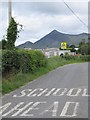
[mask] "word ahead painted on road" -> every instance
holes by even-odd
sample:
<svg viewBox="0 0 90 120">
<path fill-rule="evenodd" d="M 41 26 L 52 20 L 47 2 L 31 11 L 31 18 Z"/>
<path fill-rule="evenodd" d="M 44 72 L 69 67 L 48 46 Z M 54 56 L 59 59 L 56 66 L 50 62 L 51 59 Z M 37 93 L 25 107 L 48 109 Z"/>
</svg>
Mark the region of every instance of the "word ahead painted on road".
<svg viewBox="0 0 90 120">
<path fill-rule="evenodd" d="M 45 96 L 51 96 L 49 95 L 56 96 L 61 96 L 65 95 L 69 97 L 73 97 L 82 96 L 84 97 L 89 96 L 88 93 L 88 89 L 86 88 L 81 89 L 83 88 L 70 88 L 72 89 L 64 88 L 50 88 L 52 89 L 47 88 L 43 89 L 44 88 L 38 88 L 36 89 L 26 89 L 21 91 L 20 93 L 13 95 L 13 97 L 25 97 L 25 96 L 29 97 L 33 97 L 38 96 L 36 97 Z"/>
<path fill-rule="evenodd" d="M 33 117 L 35 112 L 33 114 L 33 111 L 35 111 L 39 112 L 38 111 L 41 113 L 37 113 L 39 114 L 37 115 L 42 117 L 44 114 L 50 113 L 52 117 L 57 117 L 58 108 L 59 106 L 59 102 L 57 101 L 55 101 L 52 103 L 51 104 L 49 107 L 44 110 L 40 112 L 39 110 L 40 108 L 41 107 L 44 105 L 44 106 L 48 103 L 45 101 L 42 101 L 38 102 L 34 102 L 36 103 L 32 102 L 28 102 L 26 105 L 25 102 L 21 102 L 14 106 L 12 109 L 5 113 L 3 113 L 12 103 L 10 102 L 1 107 L 0 108 L 0 115 L 1 113 L 3 117 L 5 117 L 9 115 L 9 114 L 13 117 L 19 116 L 22 117 Z M 61 117 L 73 117 L 77 116 L 77 112 L 79 104 L 78 102 L 66 102 L 60 114 L 58 115 Z M 72 109 L 71 113 L 68 114 L 69 109 Z"/>
</svg>

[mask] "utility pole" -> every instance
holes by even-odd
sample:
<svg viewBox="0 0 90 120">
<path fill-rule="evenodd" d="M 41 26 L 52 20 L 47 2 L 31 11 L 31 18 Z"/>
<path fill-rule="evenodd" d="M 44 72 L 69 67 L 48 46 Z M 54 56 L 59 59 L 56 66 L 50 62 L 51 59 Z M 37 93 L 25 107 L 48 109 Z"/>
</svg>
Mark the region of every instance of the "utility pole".
<svg viewBox="0 0 90 120">
<path fill-rule="evenodd" d="M 9 24 L 12 16 L 12 11 L 11 0 L 9 0 Z"/>
</svg>

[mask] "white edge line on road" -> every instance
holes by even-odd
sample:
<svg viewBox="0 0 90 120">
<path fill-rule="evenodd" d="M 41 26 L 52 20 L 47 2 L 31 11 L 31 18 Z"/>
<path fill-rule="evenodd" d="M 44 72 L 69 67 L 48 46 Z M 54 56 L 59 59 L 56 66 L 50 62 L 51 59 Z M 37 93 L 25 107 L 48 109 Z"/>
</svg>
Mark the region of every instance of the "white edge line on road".
<svg viewBox="0 0 90 120">
<path fill-rule="evenodd" d="M 66 67 L 70 65 L 79 64 L 83 64 L 81 63 L 75 63 L 71 64 L 67 64 L 63 66 L 61 66 L 45 74 L 41 76 L 36 79 L 33 80 L 28 83 L 27 83 L 23 86 L 22 86 L 19 88 L 9 93 L 4 95 L 3 97 L 2 95 L 2 99 L 7 96 L 11 94 L 20 89 L 21 89 L 30 84 L 33 82 L 34 82 L 44 76 L 56 70 Z M 87 62 L 82 62 L 85 63 L 89 63 Z"/>
</svg>

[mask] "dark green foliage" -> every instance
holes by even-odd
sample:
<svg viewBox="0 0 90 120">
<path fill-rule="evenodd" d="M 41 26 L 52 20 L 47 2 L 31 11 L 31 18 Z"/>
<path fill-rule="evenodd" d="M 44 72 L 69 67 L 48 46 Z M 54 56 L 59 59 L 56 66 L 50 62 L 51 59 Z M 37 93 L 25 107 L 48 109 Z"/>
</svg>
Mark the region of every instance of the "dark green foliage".
<svg viewBox="0 0 90 120">
<path fill-rule="evenodd" d="M 60 55 L 62 58 L 64 56 L 62 52 Z"/>
<path fill-rule="evenodd" d="M 90 55 L 86 55 L 74 56 L 70 55 L 66 55 L 63 57 L 67 60 L 74 60 L 84 62 L 89 62 L 90 60 Z"/>
<path fill-rule="evenodd" d="M 81 54 L 84 55 L 89 55 L 90 51 L 90 46 L 89 42 L 87 43 L 86 44 L 85 39 L 81 39 L 83 40 L 79 43 L 79 50 L 76 52 Z"/>
<path fill-rule="evenodd" d="M 33 72 L 38 68 L 46 66 L 47 62 L 45 57 L 41 51 L 36 51 L 30 50 L 32 51 L 20 50 L 11 50 L 13 51 L 7 50 L 8 51 L 4 50 L 3 52 L 2 59 L 2 69 L 3 73 L 9 73 L 14 71 L 18 72 L 21 71 L 22 73 Z"/>
<path fill-rule="evenodd" d="M 79 53 L 81 53 L 83 55 L 88 55 L 89 49 L 88 43 L 84 43 L 80 45 L 79 48 Z"/>
<path fill-rule="evenodd" d="M 19 54 L 20 58 L 20 70 L 23 74 L 24 73 L 30 72 L 30 66 L 29 62 L 30 64 L 30 59 L 28 53 L 23 51 L 24 52 L 20 52 Z"/>
<path fill-rule="evenodd" d="M 47 65 L 47 61 L 44 55 L 44 53 L 43 55 L 41 51 L 37 51 L 35 52 L 36 56 L 36 58 L 37 64 L 36 62 L 36 67 L 41 67 L 42 66 L 43 67 Z"/>
<path fill-rule="evenodd" d="M 5 50 L 5 51 L 2 52 L 2 72 L 6 74 L 6 73 L 9 73 L 13 71 L 15 72 L 16 71 L 16 72 L 19 71 L 19 68 L 20 68 L 20 57 L 17 51 L 14 51 L 14 50 L 13 51 L 8 50 L 8 51 Z M 14 70 L 15 70 L 15 71 Z"/>
<path fill-rule="evenodd" d="M 10 50 L 14 50 L 15 48 L 15 43 L 16 39 L 20 36 L 19 35 L 18 36 L 19 32 L 21 32 L 23 26 L 19 24 L 17 24 L 15 20 L 13 19 L 15 18 L 11 18 L 9 26 L 7 30 L 7 49 Z M 20 27 L 18 31 L 18 26 L 20 26 Z"/>
<path fill-rule="evenodd" d="M 66 55 L 63 57 L 67 60 L 70 60 L 74 58 L 74 56 L 70 55 Z"/>
<path fill-rule="evenodd" d="M 18 32 L 17 28 L 17 24 L 14 19 L 15 18 L 11 18 L 11 19 L 7 32 L 7 49 L 11 50 L 15 48 L 15 42 L 17 38 L 17 34 Z"/>
<path fill-rule="evenodd" d="M 23 50 L 22 55 L 23 53 L 22 57 L 23 57 L 21 61 L 23 61 L 20 63 L 23 63 L 22 68 L 23 72 L 26 72 L 24 71 L 29 72 L 27 71 L 33 72 L 37 69 L 46 65 L 47 62 L 45 57 L 42 53 L 41 51 L 33 51 L 35 50 L 27 51 Z M 25 67 L 24 68 L 24 66 L 25 66 Z"/>
<path fill-rule="evenodd" d="M 71 52 L 76 52 L 75 48 L 73 48 L 72 47 Z"/>
<path fill-rule="evenodd" d="M 81 57 L 80 55 L 80 59 L 83 61 L 87 61 L 90 62 L 90 55 L 83 55 Z"/>
<path fill-rule="evenodd" d="M 75 47 L 75 45 L 71 45 L 70 48 L 71 48 L 71 52 L 76 52 Z"/>
<path fill-rule="evenodd" d="M 90 41 L 88 44 L 88 53 L 90 56 Z"/>
<path fill-rule="evenodd" d="M 2 41 L 2 49 L 6 49 L 7 47 L 7 41 L 4 39 L 2 39 L 1 43 Z"/>
</svg>

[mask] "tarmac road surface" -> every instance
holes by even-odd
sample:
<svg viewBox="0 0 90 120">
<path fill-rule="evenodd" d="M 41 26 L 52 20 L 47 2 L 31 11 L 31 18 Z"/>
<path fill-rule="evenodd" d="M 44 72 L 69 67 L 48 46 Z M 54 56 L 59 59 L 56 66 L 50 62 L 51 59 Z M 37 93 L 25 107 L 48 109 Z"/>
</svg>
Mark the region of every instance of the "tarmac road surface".
<svg viewBox="0 0 90 120">
<path fill-rule="evenodd" d="M 2 114 L 3 118 L 88 118 L 88 63 L 81 63 L 79 64 L 74 64 L 66 65 L 50 72 L 47 74 L 31 82 L 17 90 L 6 95 L 2 97 L 2 105 L 0 108 L 0 114 L 2 109 Z"/>
</svg>

